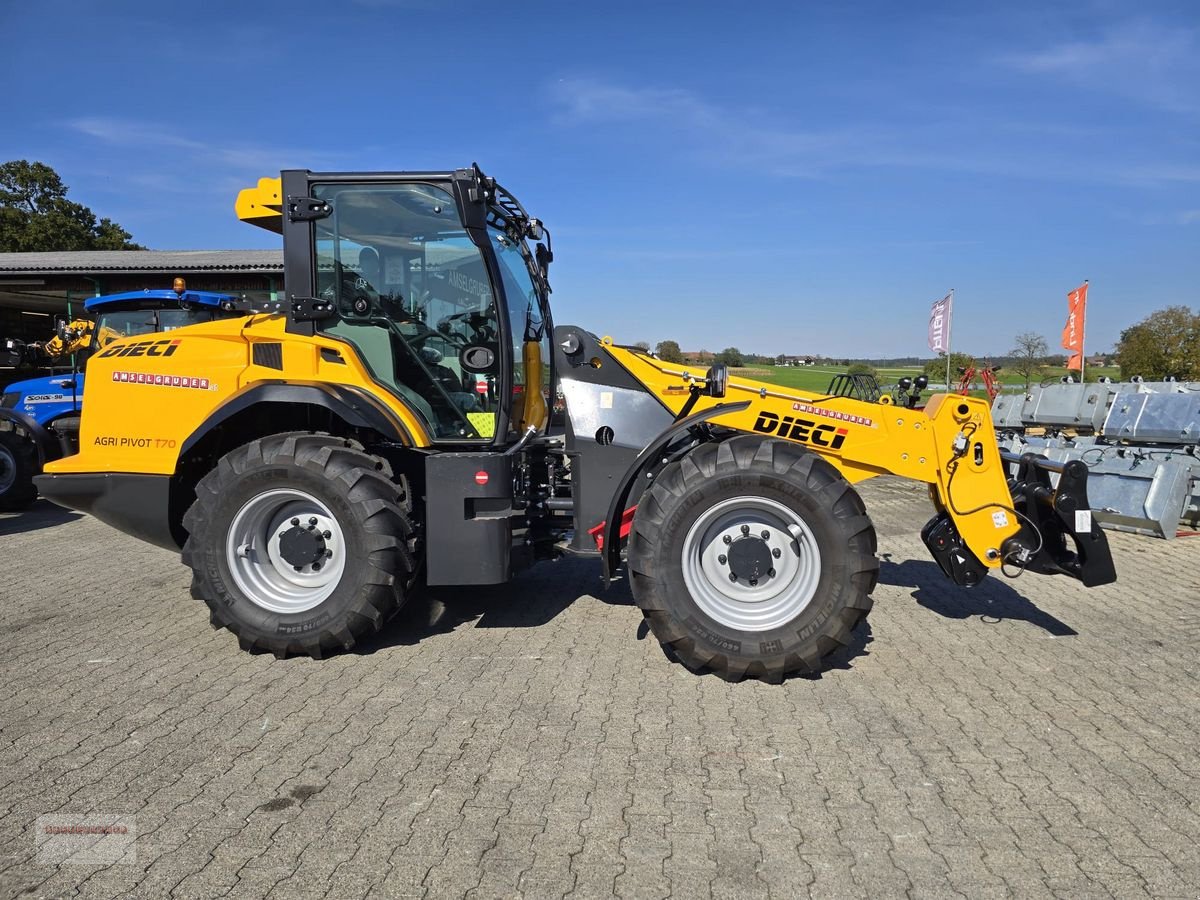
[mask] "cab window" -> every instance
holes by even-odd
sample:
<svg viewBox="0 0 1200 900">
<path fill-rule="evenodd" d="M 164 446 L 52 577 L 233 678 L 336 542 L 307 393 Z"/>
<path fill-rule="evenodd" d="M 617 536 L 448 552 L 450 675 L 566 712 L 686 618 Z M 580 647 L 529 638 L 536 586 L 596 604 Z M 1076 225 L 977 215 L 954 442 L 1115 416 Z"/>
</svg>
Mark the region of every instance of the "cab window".
<svg viewBox="0 0 1200 900">
<path fill-rule="evenodd" d="M 547 332 L 539 296 L 520 246 L 502 230 L 494 226 L 489 226 L 489 233 L 503 282 L 511 333 L 513 369 L 512 387 L 513 391 L 510 430 L 518 428 L 529 392 L 540 391 L 548 407 L 551 387 L 550 336 Z M 540 373 L 527 371 L 528 362 L 538 359 Z M 536 423 L 541 430 L 545 427 L 544 423 Z"/>
<path fill-rule="evenodd" d="M 147 307 L 143 308 L 110 310 L 100 312 L 93 334 L 94 349 L 100 349 L 115 340 L 121 338 L 167 331 L 241 314 L 236 312 L 228 312 L 215 308 L 188 309 Z"/>
<path fill-rule="evenodd" d="M 497 395 L 500 329 L 497 309 L 484 258 L 461 226 L 453 195 L 432 185 L 336 185 L 314 185 L 314 196 L 329 201 L 334 213 L 315 223 L 317 294 L 335 302 L 337 319 L 322 330 L 353 344 L 377 381 L 401 397 L 426 422 L 433 437 L 443 440 L 489 440 L 494 438 L 500 399 Z"/>
</svg>

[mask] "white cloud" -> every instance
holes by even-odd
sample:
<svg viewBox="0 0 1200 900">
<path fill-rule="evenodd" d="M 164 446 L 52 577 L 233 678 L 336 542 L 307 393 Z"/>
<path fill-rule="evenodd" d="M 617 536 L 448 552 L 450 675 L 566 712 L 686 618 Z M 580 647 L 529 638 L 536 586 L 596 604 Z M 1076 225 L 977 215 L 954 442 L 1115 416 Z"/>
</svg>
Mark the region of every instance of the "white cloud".
<svg viewBox="0 0 1200 900">
<path fill-rule="evenodd" d="M 1166 24 L 1147 20 L 1135 20 L 1107 25 L 1096 37 L 1064 41 L 1035 50 L 1001 55 L 996 60 L 1002 65 L 1027 75 L 1051 77 L 1078 87 L 1114 94 L 1168 111 L 1188 113 L 1200 112 L 1200 30 L 1194 27 L 1170 27 Z"/>
<path fill-rule="evenodd" d="M 166 169 L 182 157 L 191 165 L 198 165 L 208 170 L 216 169 L 256 178 L 273 173 L 290 166 L 322 167 L 331 161 L 330 154 L 309 149 L 242 143 L 227 143 L 216 137 L 195 138 L 149 123 L 110 117 L 87 117 L 68 121 L 66 125 L 76 131 L 109 145 L 127 148 L 140 148 L 156 151 L 154 155 Z M 174 151 L 165 155 L 162 150 Z"/>
<path fill-rule="evenodd" d="M 645 88 L 633 88 L 591 79 L 561 79 L 550 89 L 553 95 L 562 105 L 564 114 L 568 119 L 587 122 L 624 120 L 646 118 L 665 118 L 680 124 L 704 128 L 719 126 L 722 122 L 721 112 L 713 106 L 701 100 L 690 92 L 681 89 Z"/>
<path fill-rule="evenodd" d="M 1200 166 L 1153 160 L 1118 160 L 1106 151 L 1122 141 L 1099 122 L 1087 128 L 1058 122 L 1014 121 L 977 112 L 949 119 L 933 110 L 926 121 L 881 122 L 851 127 L 788 126 L 787 114 L 758 112 L 713 103 L 688 90 L 655 86 L 635 87 L 594 79 L 560 79 L 548 89 L 560 124 L 569 127 L 605 126 L 610 135 L 624 134 L 649 148 L 656 141 L 673 156 L 686 155 L 708 166 L 777 177 L 821 178 L 856 168 L 911 169 L 1035 180 L 1054 180 L 1140 187 L 1200 182 Z M 1081 140 L 1066 142 L 1063 135 Z"/>
<path fill-rule="evenodd" d="M 752 113 L 720 107 L 684 89 L 649 87 L 635 88 L 593 79 L 561 79 L 550 88 L 551 97 L 558 105 L 561 123 L 572 125 L 649 123 L 659 133 L 666 133 L 677 147 L 711 163 L 780 176 L 813 178 L 854 163 L 866 164 L 887 145 L 888 136 L 879 129 L 864 127 L 826 130 L 790 129 L 764 124 Z"/>
</svg>

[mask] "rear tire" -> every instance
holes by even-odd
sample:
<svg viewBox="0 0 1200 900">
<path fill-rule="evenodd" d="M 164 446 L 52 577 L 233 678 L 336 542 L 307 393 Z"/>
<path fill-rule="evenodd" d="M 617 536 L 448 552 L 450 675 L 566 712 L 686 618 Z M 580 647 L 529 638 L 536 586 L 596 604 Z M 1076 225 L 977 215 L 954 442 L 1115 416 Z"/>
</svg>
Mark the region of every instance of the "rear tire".
<svg viewBox="0 0 1200 900">
<path fill-rule="evenodd" d="M 391 480 L 387 464 L 347 441 L 325 435 L 287 434 L 256 440 L 227 454 L 196 486 L 197 498 L 183 520 L 189 533 L 182 560 L 193 569 L 192 594 L 209 606 L 213 627 L 225 627 L 237 635 L 242 649 L 267 649 L 279 657 L 302 653 L 318 659 L 337 650 L 350 650 L 363 638 L 375 634 L 402 605 L 415 572 L 413 530 L 407 514 L 408 500 L 401 487 Z"/>
<path fill-rule="evenodd" d="M 730 681 L 750 677 L 777 682 L 789 673 L 821 670 L 827 657 L 851 641 L 851 632 L 868 613 L 879 567 L 875 532 L 860 497 L 834 467 L 813 453 L 786 442 L 742 434 L 718 444 L 703 444 L 664 469 L 640 500 L 629 537 L 628 564 L 634 598 L 664 649 L 694 671 L 711 671 Z"/>
<path fill-rule="evenodd" d="M 37 450 L 32 441 L 15 431 L 0 431 L 0 511 L 17 511 L 27 509 L 37 499 L 38 493 L 32 479 L 39 469 Z"/>
</svg>

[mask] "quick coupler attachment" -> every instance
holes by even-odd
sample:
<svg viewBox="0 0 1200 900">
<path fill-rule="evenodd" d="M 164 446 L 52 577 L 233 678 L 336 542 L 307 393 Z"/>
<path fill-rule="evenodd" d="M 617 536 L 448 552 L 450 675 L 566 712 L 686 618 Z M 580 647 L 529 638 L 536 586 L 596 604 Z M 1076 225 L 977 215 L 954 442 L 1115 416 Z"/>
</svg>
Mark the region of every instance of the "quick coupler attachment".
<svg viewBox="0 0 1200 900">
<path fill-rule="evenodd" d="M 1058 462 L 1034 453 L 1018 455 L 1002 451 L 1001 456 L 1010 469 L 1009 487 L 1022 529 L 1003 544 L 1001 550 L 1004 563 L 1008 566 L 1044 574 L 1064 574 L 1077 579 L 1089 587 L 1113 583 L 1117 577 L 1107 538 L 1093 516 L 1087 493 L 1088 466 L 1080 460 Z M 1057 475 L 1057 485 L 1053 481 L 1051 475 Z"/>
</svg>

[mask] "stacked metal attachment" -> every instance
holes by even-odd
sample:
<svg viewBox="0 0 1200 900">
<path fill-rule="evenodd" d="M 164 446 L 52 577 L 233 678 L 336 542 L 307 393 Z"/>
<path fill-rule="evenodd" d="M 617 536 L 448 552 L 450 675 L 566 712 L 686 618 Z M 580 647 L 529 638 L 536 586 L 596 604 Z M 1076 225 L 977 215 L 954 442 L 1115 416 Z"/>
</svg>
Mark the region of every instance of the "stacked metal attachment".
<svg viewBox="0 0 1200 900">
<path fill-rule="evenodd" d="M 1174 538 L 1180 528 L 1200 528 L 1200 383 L 1135 381 L 1126 383 L 1056 384 L 1034 387 L 1027 393 L 997 395 L 991 411 L 1003 448 L 1017 454 L 1033 451 L 1062 462 L 1079 459 L 1089 466 L 1088 490 L 1098 521 L 1106 527 L 1169 539 Z"/>
</svg>

